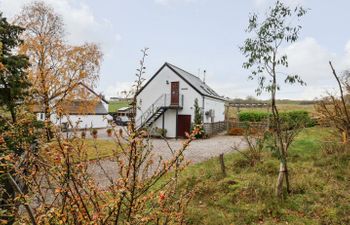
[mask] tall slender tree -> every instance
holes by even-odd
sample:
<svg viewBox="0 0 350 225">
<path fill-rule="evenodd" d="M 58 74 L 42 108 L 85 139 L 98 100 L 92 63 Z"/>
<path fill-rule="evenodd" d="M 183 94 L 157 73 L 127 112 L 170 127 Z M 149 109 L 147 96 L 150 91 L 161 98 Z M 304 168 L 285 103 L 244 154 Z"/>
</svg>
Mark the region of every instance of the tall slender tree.
<svg viewBox="0 0 350 225">
<path fill-rule="evenodd" d="M 202 125 L 202 116 L 201 107 L 200 109 L 197 97 L 194 102 L 194 125 Z"/>
<path fill-rule="evenodd" d="M 81 82 L 91 87 L 95 86 L 99 76 L 99 70 L 102 54 L 99 48 L 96 44 L 86 44 L 79 46 L 73 46 L 66 44 L 64 26 L 61 16 L 56 13 L 52 8 L 44 3 L 39 1 L 28 5 L 24 7 L 21 13 L 17 16 L 16 22 L 27 30 L 22 34 L 25 41 L 21 47 L 21 52 L 29 56 L 31 66 L 28 71 L 30 80 L 33 85 L 33 91 L 35 98 L 35 102 L 40 104 L 45 115 L 45 121 L 47 133 L 47 138 L 50 139 L 51 115 L 68 99 L 74 98 L 82 92 L 77 91 Z"/>
<path fill-rule="evenodd" d="M 256 91 L 258 95 L 265 91 L 271 95 L 271 106 L 273 117 L 272 123 L 274 130 L 274 143 L 271 147 L 273 151 L 277 154 L 280 161 L 280 166 L 278 179 L 276 189 L 277 196 L 282 196 L 283 186 L 284 181 L 286 181 L 287 191 L 290 191 L 288 174 L 287 159 L 287 154 L 290 143 L 285 142 L 287 138 L 283 136 L 285 133 L 282 129 L 282 123 L 276 103 L 276 98 L 277 92 L 280 88 L 280 79 L 289 84 L 297 83 L 304 85 L 304 81 L 298 75 L 285 73 L 280 69 L 288 67 L 287 55 L 282 53 L 281 48 L 286 45 L 297 41 L 302 27 L 297 23 L 299 18 L 305 15 L 307 10 L 300 6 L 293 9 L 289 7 L 280 1 L 277 1 L 273 7 L 270 7 L 265 19 L 259 22 L 257 14 L 252 14 L 249 19 L 249 24 L 246 32 L 252 35 L 244 41 L 244 45 L 239 49 L 248 60 L 242 65 L 246 69 L 252 69 L 252 74 L 249 78 L 258 80 L 258 87 Z"/>
</svg>

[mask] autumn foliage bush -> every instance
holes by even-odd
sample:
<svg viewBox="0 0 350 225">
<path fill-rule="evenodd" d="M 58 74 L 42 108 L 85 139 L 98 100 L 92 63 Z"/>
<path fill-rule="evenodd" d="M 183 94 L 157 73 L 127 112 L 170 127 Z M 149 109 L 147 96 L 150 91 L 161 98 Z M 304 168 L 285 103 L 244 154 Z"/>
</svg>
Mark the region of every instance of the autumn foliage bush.
<svg viewBox="0 0 350 225">
<path fill-rule="evenodd" d="M 188 146 L 201 131 L 195 128 L 178 149 L 168 149 L 171 153 L 168 158 L 164 159 L 153 154 L 153 148 L 147 131 L 135 128 L 135 120 L 134 116 L 126 130 L 122 131 L 113 126 L 115 149 L 112 149 L 113 154 L 110 160 L 115 166 L 114 170 L 106 171 L 103 161 L 97 156 L 93 167 L 88 159 L 88 151 L 86 140 L 82 138 L 78 129 L 74 128 L 68 137 L 59 130 L 52 130 L 54 138 L 49 141 L 45 138 L 46 130 L 30 125 L 37 120 L 34 115 L 27 111 L 23 111 L 23 117 L 14 123 L 1 115 L 0 128 L 1 168 L 0 202 L 1 206 L 0 218 L 3 223 L 32 224 L 185 224 L 185 209 L 193 195 L 193 191 L 184 184 L 179 189 L 178 180 L 179 175 L 188 163 L 185 159 L 183 154 Z M 145 48 L 137 75 L 137 79 L 134 85 L 132 107 L 133 115 L 136 115 L 136 93 L 142 87 L 145 67 L 144 62 L 147 55 Z M 99 148 L 95 138 L 94 149 L 99 156 Z M 4 179 L 8 185 L 3 187 Z M 97 134 L 97 130 L 93 130 L 92 134 Z M 19 206 L 24 206 L 24 210 L 20 210 Z M 98 176 L 93 174 L 98 171 Z"/>
<path fill-rule="evenodd" d="M 237 127 L 233 127 L 229 129 L 228 134 L 229 135 L 238 136 L 242 136 L 244 133 L 244 129 L 242 128 Z"/>
</svg>

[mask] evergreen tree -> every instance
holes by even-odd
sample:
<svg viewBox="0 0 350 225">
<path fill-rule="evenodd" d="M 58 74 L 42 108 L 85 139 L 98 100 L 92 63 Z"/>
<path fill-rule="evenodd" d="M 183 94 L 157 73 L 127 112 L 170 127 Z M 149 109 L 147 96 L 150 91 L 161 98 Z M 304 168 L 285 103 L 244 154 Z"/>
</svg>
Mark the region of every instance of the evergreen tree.
<svg viewBox="0 0 350 225">
<path fill-rule="evenodd" d="M 202 115 L 201 108 L 200 108 L 198 103 L 198 99 L 196 98 L 194 102 L 194 124 L 197 125 L 201 125 L 202 123 Z"/>
<path fill-rule="evenodd" d="M 23 28 L 8 23 L 6 19 L 2 15 L 0 12 L 0 105 L 6 110 L 10 112 L 11 116 L 13 122 L 16 122 L 16 106 L 22 102 L 23 102 L 24 98 L 27 93 L 27 90 L 30 84 L 28 81 L 27 75 L 25 70 L 29 65 L 28 59 L 26 56 L 16 53 L 16 48 L 23 42 L 20 38 L 21 33 L 23 32 Z"/>
<path fill-rule="evenodd" d="M 198 131 L 196 135 L 194 136 L 197 138 L 203 138 L 203 137 L 205 133 L 204 126 L 203 128 L 202 114 L 201 107 L 200 109 L 199 105 L 197 97 L 194 102 L 194 123 L 192 127 L 192 133 L 194 129 L 197 129 Z"/>
</svg>

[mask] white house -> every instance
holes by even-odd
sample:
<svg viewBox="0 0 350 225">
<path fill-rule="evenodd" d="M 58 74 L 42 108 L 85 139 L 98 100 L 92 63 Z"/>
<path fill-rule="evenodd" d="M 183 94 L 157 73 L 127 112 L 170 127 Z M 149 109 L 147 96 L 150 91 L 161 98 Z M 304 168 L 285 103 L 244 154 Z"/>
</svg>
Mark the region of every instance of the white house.
<svg viewBox="0 0 350 225">
<path fill-rule="evenodd" d="M 63 112 L 61 116 L 56 112 L 52 113 L 51 118 L 52 123 L 59 126 L 63 126 L 67 124 L 69 128 L 76 128 L 80 129 L 91 128 L 106 128 L 108 125 L 108 120 L 111 120 L 112 118 L 108 113 L 108 101 L 102 96 L 97 93 L 87 86 L 81 83 L 81 86 L 89 92 L 90 98 L 86 99 L 78 99 L 67 101 L 62 104 Z M 45 120 L 45 116 L 44 111 L 40 105 L 36 104 L 33 108 L 33 112 L 37 114 L 37 119 L 43 121 Z"/>
<path fill-rule="evenodd" d="M 166 136 L 171 138 L 180 137 L 184 137 L 185 132 L 190 132 L 191 124 L 194 120 L 194 103 L 197 98 L 202 111 L 203 119 L 203 123 L 211 123 L 225 121 L 225 99 L 219 95 L 198 77 L 175 66 L 169 63 L 165 63 L 149 80 L 140 90 L 137 95 L 137 103 L 136 126 L 140 128 L 143 127 L 149 127 L 166 129 Z"/>
</svg>

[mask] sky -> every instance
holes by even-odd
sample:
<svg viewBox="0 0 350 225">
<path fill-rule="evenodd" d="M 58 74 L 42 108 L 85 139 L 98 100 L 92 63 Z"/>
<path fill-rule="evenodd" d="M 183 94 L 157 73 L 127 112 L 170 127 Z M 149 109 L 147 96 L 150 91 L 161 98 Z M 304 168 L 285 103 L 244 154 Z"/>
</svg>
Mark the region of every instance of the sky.
<svg viewBox="0 0 350 225">
<path fill-rule="evenodd" d="M 263 17 L 264 13 L 275 1 L 272 0 L 99 0 L 43 0 L 52 6 L 58 14 L 62 15 L 67 33 L 66 38 L 70 44 L 78 45 L 87 42 L 94 42 L 100 45 L 104 55 L 101 66 L 100 79 L 97 90 L 108 97 L 119 95 L 124 90 L 129 89 L 135 78 L 135 74 L 141 54 L 140 50 L 145 47 L 149 47 L 149 55 L 146 60 L 146 79 L 151 77 L 165 62 L 169 62 L 198 76 L 203 79 L 203 71 L 206 70 L 206 83 L 221 95 L 232 98 L 243 98 L 247 96 L 255 96 L 257 81 L 248 80 L 251 71 L 241 68 L 245 59 L 239 49 L 248 35 L 245 31 L 248 24 L 249 14 L 255 12 Z M 300 22 L 303 27 L 298 42 L 283 47 L 282 51 L 288 55 L 289 65 L 288 72 L 300 75 L 306 82 L 308 86 L 288 85 L 281 84 L 281 89 L 277 96 L 281 99 L 304 99 L 311 100 L 324 95 L 327 91 L 336 92 L 336 85 L 327 61 L 331 60 L 339 73 L 350 68 L 350 31 L 347 24 L 350 20 L 350 1 L 345 0 L 322 1 L 318 0 L 281 0 L 291 6 L 301 5 L 310 9 Z M 0 0 L 0 10 L 10 20 L 19 13 L 24 4 L 29 4 L 33 0 Z M 264 94 L 258 98 L 268 99 L 268 95 Z"/>
</svg>

